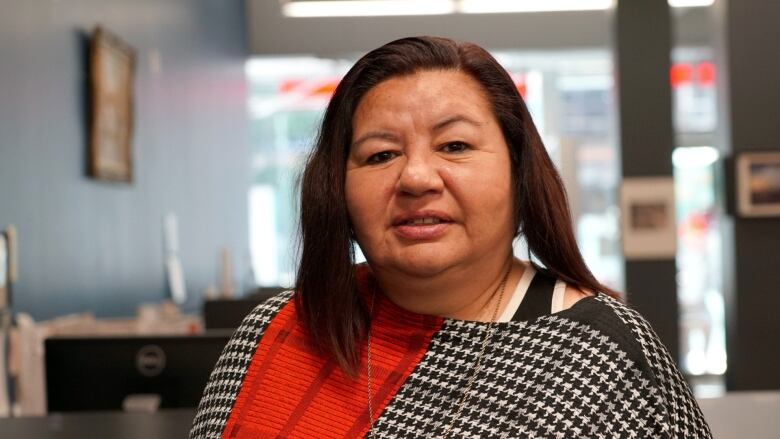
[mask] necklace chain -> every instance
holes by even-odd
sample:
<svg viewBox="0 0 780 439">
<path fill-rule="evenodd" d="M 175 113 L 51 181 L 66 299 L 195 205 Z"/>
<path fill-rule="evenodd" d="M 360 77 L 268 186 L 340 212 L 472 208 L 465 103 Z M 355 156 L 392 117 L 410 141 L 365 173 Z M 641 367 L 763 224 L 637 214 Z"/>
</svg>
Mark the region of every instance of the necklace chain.
<svg viewBox="0 0 780 439">
<path fill-rule="evenodd" d="M 511 264 L 507 271 L 506 271 L 498 288 L 499 292 L 499 298 L 491 316 L 490 325 L 482 342 L 480 352 L 474 365 L 472 373 L 469 378 L 451 421 L 445 430 L 443 437 L 448 438 L 452 432 L 455 424 L 470 399 L 472 387 L 482 367 L 482 363 L 487 349 L 491 341 L 496 330 L 497 317 L 503 298 L 506 285 L 511 268 Z M 367 336 L 367 385 L 369 424 L 369 435 L 371 439 L 375 439 L 374 422 L 374 417 L 372 397 L 372 338 L 370 327 Z M 369 313 L 373 316 L 373 311 L 376 293 L 373 293 Z"/>
</svg>

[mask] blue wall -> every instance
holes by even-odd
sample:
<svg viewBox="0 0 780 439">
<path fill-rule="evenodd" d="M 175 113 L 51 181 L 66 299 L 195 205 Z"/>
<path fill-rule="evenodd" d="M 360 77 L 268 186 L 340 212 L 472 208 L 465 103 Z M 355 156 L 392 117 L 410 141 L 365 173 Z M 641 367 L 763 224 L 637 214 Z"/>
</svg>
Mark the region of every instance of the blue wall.
<svg viewBox="0 0 780 439">
<path fill-rule="evenodd" d="M 205 287 L 217 281 L 218 252 L 223 245 L 233 249 L 235 278 L 241 280 L 248 246 L 247 191 L 249 183 L 249 158 L 243 64 L 246 54 L 243 0 L 0 0 L 0 228 L 12 222 L 19 229 L 20 277 L 15 293 L 15 311 L 30 312 L 36 320 L 86 310 L 102 316 L 131 315 L 140 302 L 160 300 L 168 296 L 163 265 L 162 216 L 169 211 L 178 215 L 181 257 L 190 298 L 187 308 L 194 310 Z M 86 178 L 87 133 L 85 36 L 99 23 L 132 44 L 138 51 L 134 145 L 135 181 L 130 185 L 105 183 Z M 159 53 L 160 69 L 155 67 L 153 52 Z"/>
</svg>

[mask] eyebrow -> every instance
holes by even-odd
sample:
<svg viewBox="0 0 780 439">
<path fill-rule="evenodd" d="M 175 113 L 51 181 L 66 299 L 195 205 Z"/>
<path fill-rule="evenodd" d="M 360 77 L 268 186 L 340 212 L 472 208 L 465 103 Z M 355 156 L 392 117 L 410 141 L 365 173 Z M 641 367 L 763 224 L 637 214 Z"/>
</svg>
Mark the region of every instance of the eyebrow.
<svg viewBox="0 0 780 439">
<path fill-rule="evenodd" d="M 361 136 L 355 141 L 351 144 L 351 148 L 355 148 L 366 141 L 372 139 L 379 139 L 399 143 L 399 137 L 389 132 L 383 131 L 371 131 Z"/>
<path fill-rule="evenodd" d="M 361 144 L 371 139 L 379 139 L 397 143 L 401 141 L 395 134 L 385 131 L 371 131 L 361 136 L 350 145 L 351 149 L 358 147 Z M 440 121 L 433 125 L 432 129 L 434 132 L 438 132 L 456 123 L 467 123 L 476 126 L 482 126 L 483 124 L 461 114 L 455 114 L 457 115 L 450 116 Z"/>
<path fill-rule="evenodd" d="M 443 129 L 456 123 L 462 122 L 477 126 L 482 126 L 483 124 L 472 119 L 464 115 L 456 114 L 457 115 L 450 116 L 436 123 L 433 127 L 434 132 L 443 130 Z"/>
</svg>

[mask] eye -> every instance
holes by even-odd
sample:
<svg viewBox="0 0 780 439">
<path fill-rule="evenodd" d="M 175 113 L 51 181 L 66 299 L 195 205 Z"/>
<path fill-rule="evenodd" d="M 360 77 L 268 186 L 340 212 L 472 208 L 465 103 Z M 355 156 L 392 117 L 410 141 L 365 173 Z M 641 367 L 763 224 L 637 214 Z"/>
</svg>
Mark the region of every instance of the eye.
<svg viewBox="0 0 780 439">
<path fill-rule="evenodd" d="M 470 145 L 464 142 L 457 141 L 453 142 L 449 142 L 442 146 L 441 151 L 448 153 L 460 153 L 464 152 L 470 148 Z"/>
<path fill-rule="evenodd" d="M 388 161 L 396 157 L 397 153 L 390 151 L 382 151 L 377 153 L 370 156 L 367 160 L 367 164 L 380 164 Z"/>
</svg>

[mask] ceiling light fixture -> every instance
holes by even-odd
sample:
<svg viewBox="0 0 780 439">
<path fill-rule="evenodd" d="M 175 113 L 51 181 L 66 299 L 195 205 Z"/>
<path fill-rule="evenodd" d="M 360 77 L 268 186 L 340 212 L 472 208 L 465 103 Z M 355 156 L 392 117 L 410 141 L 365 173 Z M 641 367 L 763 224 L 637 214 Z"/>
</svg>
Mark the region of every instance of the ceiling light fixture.
<svg viewBox="0 0 780 439">
<path fill-rule="evenodd" d="M 669 5 L 673 7 L 706 7 L 714 5 L 714 0 L 668 0 Z"/>
<path fill-rule="evenodd" d="M 613 7 L 615 0 L 335 0 L 307 1 L 288 0 L 282 4 L 282 12 L 287 17 L 328 17 L 438 15 L 458 13 L 476 14 L 495 13 L 514 13 L 603 10 Z M 669 5 L 676 8 L 697 7 L 706 7 L 714 4 L 714 0 L 668 0 Z"/>
<path fill-rule="evenodd" d="M 599 10 L 604 10 L 609 8 L 613 5 L 613 0 L 545 0 L 541 1 L 537 0 L 461 0 L 459 3 L 458 11 L 464 13 L 514 13 L 537 12 L 576 11 Z"/>
<path fill-rule="evenodd" d="M 327 17 L 350 16 L 391 16 L 414 15 L 437 15 L 450 14 L 456 12 L 455 5 L 451 0 L 335 0 L 331 1 L 288 1 L 282 5 L 283 14 L 290 17 Z"/>
</svg>

